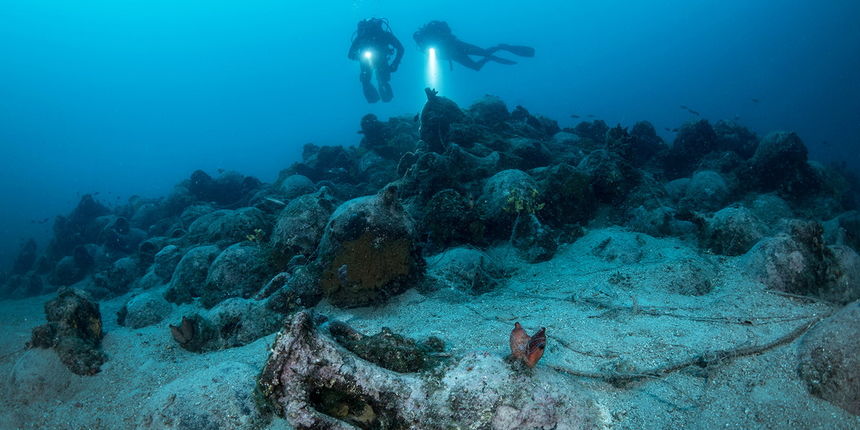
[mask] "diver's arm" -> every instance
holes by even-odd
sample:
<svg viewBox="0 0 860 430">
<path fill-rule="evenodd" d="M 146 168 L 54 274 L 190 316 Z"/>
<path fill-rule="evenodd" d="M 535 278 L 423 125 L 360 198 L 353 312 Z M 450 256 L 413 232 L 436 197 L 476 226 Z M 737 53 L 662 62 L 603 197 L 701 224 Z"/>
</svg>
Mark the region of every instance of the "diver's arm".
<svg viewBox="0 0 860 430">
<path fill-rule="evenodd" d="M 396 71 L 403 57 L 404 53 L 404 48 L 401 42 L 392 34 L 390 37 L 390 43 L 394 48 L 396 52 L 395 57 L 390 66 L 391 71 Z"/>
<path fill-rule="evenodd" d="M 348 53 L 348 57 L 350 60 L 354 60 L 358 59 L 359 43 L 359 38 L 356 38 L 352 43 L 349 49 Z"/>
</svg>

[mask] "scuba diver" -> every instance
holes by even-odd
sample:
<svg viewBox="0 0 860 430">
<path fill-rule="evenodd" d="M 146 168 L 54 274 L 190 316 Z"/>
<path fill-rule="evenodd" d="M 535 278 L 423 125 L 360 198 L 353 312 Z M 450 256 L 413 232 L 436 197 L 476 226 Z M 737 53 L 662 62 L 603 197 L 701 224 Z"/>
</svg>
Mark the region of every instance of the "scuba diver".
<svg viewBox="0 0 860 430">
<path fill-rule="evenodd" d="M 507 65 L 517 64 L 514 61 L 493 55 L 498 51 L 506 51 L 512 54 L 523 57 L 533 57 L 535 53 L 534 47 L 500 44 L 486 49 L 461 41 L 454 35 L 446 22 L 442 21 L 432 21 L 426 24 L 413 34 L 413 38 L 422 50 L 432 48 L 436 50 L 437 56 L 450 62 L 455 61 L 473 70 L 479 70 L 489 61 Z M 483 57 L 477 60 L 472 59 L 471 56 Z"/>
<path fill-rule="evenodd" d="M 370 104 L 378 101 L 389 102 L 394 96 L 389 82 L 391 73 L 396 71 L 404 54 L 404 49 L 402 44 L 393 34 L 387 20 L 376 18 L 370 18 L 359 22 L 348 53 L 348 59 L 360 61 L 360 79 L 365 97 Z M 375 71 L 378 85 L 378 92 L 371 82 L 372 75 Z M 394 54 L 394 59 L 389 64 L 389 58 Z"/>
</svg>

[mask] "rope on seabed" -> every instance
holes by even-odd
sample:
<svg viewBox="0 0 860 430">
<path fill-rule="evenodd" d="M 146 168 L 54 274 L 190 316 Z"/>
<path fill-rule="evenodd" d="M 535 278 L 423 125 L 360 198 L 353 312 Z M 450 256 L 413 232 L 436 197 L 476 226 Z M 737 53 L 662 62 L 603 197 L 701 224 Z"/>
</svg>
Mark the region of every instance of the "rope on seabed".
<svg viewBox="0 0 860 430">
<path fill-rule="evenodd" d="M 831 315 L 833 311 L 820 315 L 807 317 L 809 321 L 797 327 L 786 334 L 764 344 L 731 348 L 727 349 L 706 351 L 675 363 L 646 370 L 627 372 L 590 372 L 577 370 L 558 365 L 547 365 L 547 367 L 568 375 L 593 379 L 598 379 L 617 384 L 621 382 L 631 382 L 638 379 L 651 378 L 660 378 L 676 371 L 695 365 L 705 367 L 736 358 L 758 354 L 793 341 L 805 333 L 821 320 Z M 602 357 L 598 354 L 582 352 L 572 348 L 566 342 L 551 336 L 547 336 L 565 348 L 583 355 Z M 499 318 L 488 318 L 484 316 L 476 309 L 466 305 L 466 308 L 486 319 L 508 324 L 510 322 Z M 611 358 L 610 354 L 604 358 Z"/>
<path fill-rule="evenodd" d="M 2 355 L 0 355 L 0 361 L 4 361 L 8 358 L 14 355 L 22 352 L 26 350 L 28 348 L 26 347 L 22 347 L 18 349 Z"/>
<path fill-rule="evenodd" d="M 569 375 L 594 379 L 600 379 L 615 383 L 646 378 L 660 378 L 676 371 L 695 365 L 705 367 L 743 356 L 748 356 L 758 354 L 791 342 L 798 338 L 810 329 L 817 323 L 830 314 L 813 317 L 808 322 L 777 338 L 766 344 L 707 351 L 676 363 L 647 370 L 631 372 L 585 372 L 557 365 L 548 365 L 549 368 Z"/>
</svg>

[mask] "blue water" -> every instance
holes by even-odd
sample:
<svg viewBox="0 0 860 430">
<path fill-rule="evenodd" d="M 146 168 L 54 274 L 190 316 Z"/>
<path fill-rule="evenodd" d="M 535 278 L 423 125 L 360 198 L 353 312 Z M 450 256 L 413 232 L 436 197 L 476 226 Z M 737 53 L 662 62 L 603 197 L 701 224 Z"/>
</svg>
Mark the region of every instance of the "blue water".
<svg viewBox="0 0 860 430">
<path fill-rule="evenodd" d="M 8 0 L 0 3 L 0 266 L 6 268 L 22 237 L 48 238 L 51 222 L 33 223 L 72 210 L 82 193 L 98 192 L 102 202 L 119 202 L 131 195 L 161 196 L 194 170 L 234 169 L 272 182 L 278 171 L 298 159 L 303 143 L 356 145 L 359 117 L 370 111 L 381 117 L 413 114 L 421 108 L 426 80 L 424 58 L 410 38 L 413 31 L 430 19 L 446 19 L 460 39 L 486 47 L 500 42 L 535 46 L 538 55 L 515 66 L 491 64 L 478 73 L 459 66 L 441 68 L 441 93 L 466 106 L 486 92 L 558 120 L 563 127 L 576 123 L 570 114 L 595 115 L 611 124 L 650 120 L 669 141 L 671 129 L 694 117 L 678 105 L 688 105 L 710 120 L 734 119 L 761 133 L 775 129 L 796 130 L 809 146 L 813 160 L 842 160 L 859 167 L 860 110 L 860 2 L 850 0 L 714 1 L 437 1 L 433 2 L 373 1 L 101 1 Z M 371 16 L 387 17 L 407 51 L 401 69 L 393 75 L 394 102 L 368 106 L 360 91 L 357 65 L 345 57 L 356 21 Z"/>
</svg>

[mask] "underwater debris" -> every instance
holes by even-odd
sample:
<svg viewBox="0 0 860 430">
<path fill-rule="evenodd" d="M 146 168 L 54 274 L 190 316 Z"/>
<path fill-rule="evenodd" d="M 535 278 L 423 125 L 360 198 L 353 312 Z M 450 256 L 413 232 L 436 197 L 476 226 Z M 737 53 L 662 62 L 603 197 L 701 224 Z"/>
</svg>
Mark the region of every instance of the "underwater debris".
<svg viewBox="0 0 860 430">
<path fill-rule="evenodd" d="M 33 329 L 31 338 L 26 347 L 53 348 L 62 361 L 70 370 L 76 374 L 84 376 L 94 375 L 100 371 L 100 367 L 107 359 L 106 355 L 101 351 L 100 346 L 103 335 L 102 328 L 102 322 L 98 304 L 92 302 L 79 293 L 69 288 L 60 292 L 57 297 L 45 303 L 45 312 L 48 323 Z"/>
<path fill-rule="evenodd" d="M 522 363 L 529 368 L 533 368 L 543 355 L 546 345 L 546 341 L 545 328 L 543 327 L 533 335 L 529 336 L 519 322 L 516 322 L 513 330 L 510 335 L 510 342 L 511 356 L 514 360 Z"/>
<path fill-rule="evenodd" d="M 329 331 L 336 341 L 358 356 L 379 366 L 400 373 L 407 373 L 418 372 L 430 369 L 441 363 L 441 354 L 444 350 L 444 342 L 439 338 L 431 337 L 421 343 L 393 332 L 389 328 L 383 327 L 379 333 L 371 336 L 364 335 L 341 321 L 334 321 L 328 324 Z"/>
<path fill-rule="evenodd" d="M 444 369 L 417 374 L 392 372 L 360 358 L 317 330 L 309 312 L 298 312 L 281 332 L 272 346 L 270 355 L 259 377 L 256 391 L 262 408 L 281 416 L 296 428 L 365 429 L 387 429 L 416 428 L 414 423 L 420 423 L 420 428 L 452 428 L 463 427 L 508 430 L 528 428 L 553 428 L 562 429 L 595 428 L 599 415 L 594 403 L 583 396 L 580 391 L 562 391 L 552 382 L 553 374 L 536 372 L 529 379 L 513 369 L 499 356 L 482 352 L 470 353 L 452 360 Z"/>
</svg>

